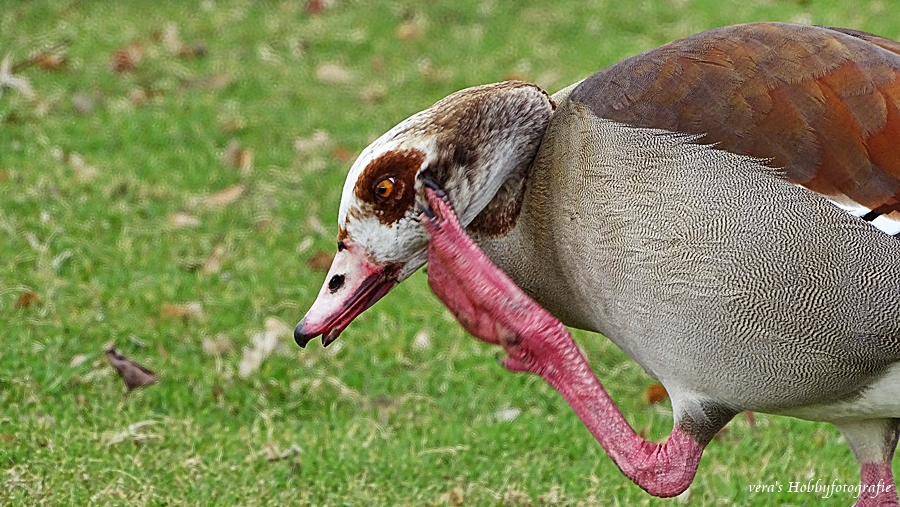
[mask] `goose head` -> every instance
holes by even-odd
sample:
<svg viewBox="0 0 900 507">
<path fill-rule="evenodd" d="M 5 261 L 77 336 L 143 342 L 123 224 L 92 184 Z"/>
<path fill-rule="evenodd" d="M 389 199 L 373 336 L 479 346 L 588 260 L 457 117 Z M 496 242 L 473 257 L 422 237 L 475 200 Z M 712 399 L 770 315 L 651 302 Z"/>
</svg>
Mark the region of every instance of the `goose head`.
<svg viewBox="0 0 900 507">
<path fill-rule="evenodd" d="M 452 203 L 463 227 L 469 224 L 483 211 L 490 212 L 492 200 L 508 198 L 510 193 L 521 190 L 552 114 L 553 104 L 547 94 L 537 86 L 522 82 L 511 81 L 466 89 L 452 94 L 400 123 L 366 147 L 351 167 L 343 188 L 338 217 L 337 253 L 315 302 L 295 329 L 294 338 L 301 347 L 320 334 L 326 347 L 360 314 L 426 263 L 428 235 L 417 220 L 426 205 L 424 194 L 425 181 L 442 188 Z"/>
</svg>

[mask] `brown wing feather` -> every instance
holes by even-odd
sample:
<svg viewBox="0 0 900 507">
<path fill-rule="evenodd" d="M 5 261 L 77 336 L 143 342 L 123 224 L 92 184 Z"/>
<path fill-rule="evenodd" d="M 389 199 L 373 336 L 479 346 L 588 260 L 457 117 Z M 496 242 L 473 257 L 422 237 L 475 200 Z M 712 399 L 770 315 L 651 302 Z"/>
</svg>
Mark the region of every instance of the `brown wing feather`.
<svg viewBox="0 0 900 507">
<path fill-rule="evenodd" d="M 570 99 L 585 103 L 597 116 L 642 127 L 705 135 L 702 141 L 733 152 L 772 160 L 771 165 L 784 168 L 787 179 L 842 203 L 853 202 L 882 214 L 900 211 L 900 43 L 862 32 L 850 30 L 774 23 L 758 23 L 715 29 L 682 39 L 623 61 L 593 75 L 572 92 Z"/>
</svg>

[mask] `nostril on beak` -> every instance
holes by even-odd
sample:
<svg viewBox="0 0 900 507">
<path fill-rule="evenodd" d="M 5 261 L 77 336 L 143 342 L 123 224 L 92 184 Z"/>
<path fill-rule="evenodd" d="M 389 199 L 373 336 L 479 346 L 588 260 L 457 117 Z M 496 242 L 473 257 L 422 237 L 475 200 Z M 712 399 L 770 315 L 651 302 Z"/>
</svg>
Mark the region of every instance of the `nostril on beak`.
<svg viewBox="0 0 900 507">
<path fill-rule="evenodd" d="M 343 285 L 345 280 L 345 276 L 341 274 L 342 275 L 334 275 L 329 281 L 328 285 L 330 293 L 333 293 L 340 289 Z"/>
</svg>

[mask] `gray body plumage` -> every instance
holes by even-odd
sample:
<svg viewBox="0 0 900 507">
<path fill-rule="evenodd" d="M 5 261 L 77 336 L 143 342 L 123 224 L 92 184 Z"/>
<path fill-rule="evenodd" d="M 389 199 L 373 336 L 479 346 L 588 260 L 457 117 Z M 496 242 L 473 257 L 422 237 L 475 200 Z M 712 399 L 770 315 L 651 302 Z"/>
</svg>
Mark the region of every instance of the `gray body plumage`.
<svg viewBox="0 0 900 507">
<path fill-rule="evenodd" d="M 900 359 L 900 242 L 841 210 L 821 196 L 783 180 L 777 171 L 759 161 L 694 143 L 692 137 L 627 126 L 595 117 L 585 104 L 566 100 L 567 90 L 553 97 L 560 104 L 546 133 L 527 184 L 522 210 L 514 228 L 505 236 L 475 237 L 486 253 L 528 293 L 568 325 L 605 334 L 668 389 L 677 417 L 710 413 L 709 405 L 733 412 L 744 410 L 780 413 L 858 399 Z M 859 417 L 900 417 L 900 402 L 891 408 Z M 808 419 L 833 420 L 827 409 L 799 413 Z"/>
</svg>

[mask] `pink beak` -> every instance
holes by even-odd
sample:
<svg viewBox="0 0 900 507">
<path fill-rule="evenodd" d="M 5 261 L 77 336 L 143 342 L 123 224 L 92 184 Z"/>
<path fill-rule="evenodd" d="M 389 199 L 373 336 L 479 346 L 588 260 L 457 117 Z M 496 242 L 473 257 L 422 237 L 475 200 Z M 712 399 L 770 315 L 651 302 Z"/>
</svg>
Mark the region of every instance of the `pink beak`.
<svg viewBox="0 0 900 507">
<path fill-rule="evenodd" d="M 355 245 L 349 240 L 344 240 L 340 245 L 324 284 L 316 300 L 305 316 L 295 328 L 294 337 L 299 346 L 303 347 L 316 336 L 323 335 L 322 342 L 325 347 L 335 340 L 346 327 L 360 314 L 388 293 L 398 282 L 400 266 L 376 264 L 370 260 L 363 250 Z"/>
</svg>

